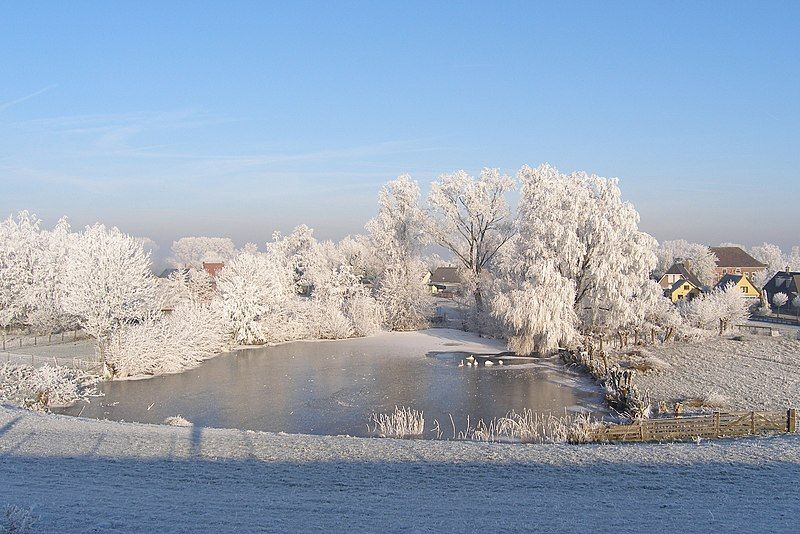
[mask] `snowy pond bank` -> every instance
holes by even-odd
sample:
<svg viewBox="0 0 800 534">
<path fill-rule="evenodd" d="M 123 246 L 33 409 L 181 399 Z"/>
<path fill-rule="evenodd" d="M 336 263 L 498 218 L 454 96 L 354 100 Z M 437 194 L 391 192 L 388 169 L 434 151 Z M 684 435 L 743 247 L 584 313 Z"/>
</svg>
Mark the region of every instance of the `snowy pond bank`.
<svg viewBox="0 0 800 534">
<path fill-rule="evenodd" d="M 267 347 L 245 349 L 211 358 L 196 368 L 178 374 L 155 377 L 148 380 L 111 381 L 98 386 L 106 395 L 62 410 L 58 413 L 109 420 L 157 423 L 179 414 L 198 426 L 310 434 L 369 436 L 367 424 L 372 414 L 392 411 L 397 404 L 424 411 L 427 437 L 433 438 L 434 419 L 438 421 L 444 435 L 452 435 L 452 424 L 461 432 L 470 423 L 502 416 L 511 410 L 560 414 L 579 411 L 604 412 L 602 393 L 595 381 L 565 368 L 558 358 L 506 360 L 505 365 L 461 367 L 461 353 L 495 354 L 504 350 L 504 344 L 452 329 L 432 329 L 418 332 L 389 332 L 370 337 L 333 341 L 296 342 Z"/>
<path fill-rule="evenodd" d="M 375 439 L 280 434 L 194 427 L 184 428 L 90 420 L 0 407 L 0 483 L 3 504 L 31 508 L 41 532 L 202 532 L 419 531 L 507 531 L 586 532 L 744 531 L 787 532 L 796 530 L 800 504 L 800 435 L 676 444 L 602 445 L 513 445 L 438 441 Z"/>
</svg>

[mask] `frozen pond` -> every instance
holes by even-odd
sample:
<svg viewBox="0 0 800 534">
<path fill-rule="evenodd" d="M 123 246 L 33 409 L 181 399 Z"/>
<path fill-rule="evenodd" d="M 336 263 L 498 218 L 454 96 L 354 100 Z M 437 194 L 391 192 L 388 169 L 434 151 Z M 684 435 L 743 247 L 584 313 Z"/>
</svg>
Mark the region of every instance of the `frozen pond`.
<svg viewBox="0 0 800 534">
<path fill-rule="evenodd" d="M 481 418 L 487 420 L 526 408 L 541 412 L 602 411 L 600 389 L 587 379 L 564 369 L 557 358 L 514 360 L 505 359 L 503 365 L 473 367 L 459 366 L 466 355 L 499 352 L 499 346 L 481 345 L 484 341 L 464 343 L 473 337 L 453 330 L 435 329 L 421 333 L 383 334 L 375 337 L 338 341 L 301 342 L 238 351 L 216 357 L 185 373 L 142 380 L 114 381 L 101 385 L 106 396 L 59 411 L 66 414 L 105 419 L 155 423 L 179 414 L 199 426 L 296 433 L 368 436 L 367 422 L 373 412 L 391 412 L 396 404 L 424 411 L 427 430 L 437 418 L 447 435 L 451 413 L 460 431 L 466 426 L 467 415 L 472 423 Z"/>
</svg>

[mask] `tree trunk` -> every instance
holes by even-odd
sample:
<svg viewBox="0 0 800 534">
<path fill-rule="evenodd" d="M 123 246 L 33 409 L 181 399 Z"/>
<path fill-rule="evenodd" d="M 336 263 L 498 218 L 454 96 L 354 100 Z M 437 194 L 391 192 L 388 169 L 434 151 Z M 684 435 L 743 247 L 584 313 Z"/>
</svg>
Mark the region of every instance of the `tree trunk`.
<svg viewBox="0 0 800 534">
<path fill-rule="evenodd" d="M 483 311 L 484 307 L 483 295 L 479 287 L 477 287 L 473 293 L 476 307 L 476 312 L 480 314 Z"/>
</svg>

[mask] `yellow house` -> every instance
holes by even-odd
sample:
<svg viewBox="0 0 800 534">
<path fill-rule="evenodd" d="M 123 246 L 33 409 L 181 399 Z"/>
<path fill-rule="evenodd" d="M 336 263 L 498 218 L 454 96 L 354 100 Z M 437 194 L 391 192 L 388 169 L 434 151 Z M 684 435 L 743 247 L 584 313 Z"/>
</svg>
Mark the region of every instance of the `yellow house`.
<svg viewBox="0 0 800 534">
<path fill-rule="evenodd" d="M 681 278 L 675 282 L 672 286 L 665 291 L 665 294 L 674 304 L 682 300 L 690 300 L 701 293 L 700 288 L 694 283 L 688 280 Z"/>
<path fill-rule="evenodd" d="M 721 278 L 715 287 L 724 288 L 729 285 L 733 284 L 746 298 L 760 298 L 760 292 L 753 284 L 748 277 L 740 274 L 739 275 L 733 274 L 727 274 Z"/>
</svg>

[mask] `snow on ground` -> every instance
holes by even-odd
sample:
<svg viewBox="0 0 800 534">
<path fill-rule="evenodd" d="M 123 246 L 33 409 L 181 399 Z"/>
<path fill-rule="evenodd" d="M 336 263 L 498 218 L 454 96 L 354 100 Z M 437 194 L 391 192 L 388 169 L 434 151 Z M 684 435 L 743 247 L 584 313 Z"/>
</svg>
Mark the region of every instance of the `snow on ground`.
<svg viewBox="0 0 800 534">
<path fill-rule="evenodd" d="M 615 445 L 508 445 L 462 442 L 405 441 L 322 436 L 288 435 L 230 430 L 119 423 L 40 414 L 0 406 L 0 503 L 33 508 L 43 532 L 96 532 L 344 531 L 485 531 L 489 530 L 594 531 L 749 531 L 776 532 L 796 530 L 800 509 L 800 435 L 683 444 Z"/>
<path fill-rule="evenodd" d="M 739 336 L 713 337 L 702 342 L 666 344 L 658 347 L 647 347 L 646 352 L 668 363 L 670 367 L 664 371 L 637 373 L 634 381 L 641 391 L 650 390 L 651 399 L 657 404 L 661 399 L 670 402 L 701 398 L 711 393 L 721 394 L 728 399 L 725 408 L 735 410 L 778 410 L 790 407 L 800 408 L 800 341 L 792 337 L 773 337 L 745 335 Z"/>
</svg>

